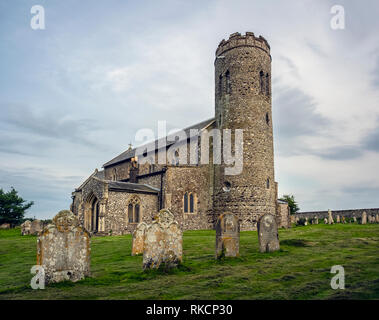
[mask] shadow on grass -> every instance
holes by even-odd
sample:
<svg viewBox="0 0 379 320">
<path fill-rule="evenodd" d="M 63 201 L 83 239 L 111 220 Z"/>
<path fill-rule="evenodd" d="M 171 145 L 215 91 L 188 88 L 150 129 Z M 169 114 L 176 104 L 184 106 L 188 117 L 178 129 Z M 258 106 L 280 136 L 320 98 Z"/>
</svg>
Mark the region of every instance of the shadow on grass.
<svg viewBox="0 0 379 320">
<path fill-rule="evenodd" d="M 280 241 L 280 245 L 294 246 L 297 247 L 309 247 L 310 245 L 310 243 L 305 240 L 301 239 L 286 239 L 288 240 L 284 240 Z"/>
</svg>

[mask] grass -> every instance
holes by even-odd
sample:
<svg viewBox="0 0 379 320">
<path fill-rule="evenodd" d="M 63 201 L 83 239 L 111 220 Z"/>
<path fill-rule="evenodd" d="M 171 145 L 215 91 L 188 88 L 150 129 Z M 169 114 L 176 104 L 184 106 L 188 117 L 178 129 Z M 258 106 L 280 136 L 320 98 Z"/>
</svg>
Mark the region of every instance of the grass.
<svg viewBox="0 0 379 320">
<path fill-rule="evenodd" d="M 44 290 L 32 290 L 30 286 L 31 275 L 30 270 L 36 260 L 36 236 L 20 236 L 20 229 L 0 230 L 0 299 L 379 299 L 379 224 L 358 225 L 354 224 L 337 225 L 314 225 L 294 228 L 280 231 L 281 250 L 275 253 L 263 254 L 258 252 L 257 232 L 240 232 L 240 258 L 227 258 L 217 262 L 214 258 L 215 231 L 185 231 L 183 237 L 184 262 L 179 268 L 167 272 L 161 271 L 142 271 L 142 256 L 131 257 L 131 235 L 92 238 L 91 277 L 76 283 L 66 282 L 50 285 Z M 332 265 L 342 265 L 345 269 L 345 290 L 332 290 L 329 282 L 333 276 L 330 272 Z"/>
</svg>

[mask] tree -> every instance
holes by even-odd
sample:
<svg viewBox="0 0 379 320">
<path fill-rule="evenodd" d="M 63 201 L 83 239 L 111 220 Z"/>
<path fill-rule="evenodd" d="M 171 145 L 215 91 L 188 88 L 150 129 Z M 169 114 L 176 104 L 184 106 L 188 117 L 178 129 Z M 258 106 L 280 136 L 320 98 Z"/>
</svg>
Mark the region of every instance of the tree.
<svg viewBox="0 0 379 320">
<path fill-rule="evenodd" d="M 34 203 L 32 200 L 30 203 L 18 196 L 18 192 L 12 187 L 10 192 L 4 192 L 3 189 L 0 189 L 0 225 L 4 223 L 9 223 L 13 226 L 21 223 L 25 215 L 25 211 L 31 207 Z"/>
<path fill-rule="evenodd" d="M 281 199 L 279 200 L 285 201 L 287 202 L 290 209 L 290 214 L 294 214 L 298 212 L 300 209 L 296 201 L 295 200 L 294 195 L 283 195 Z"/>
</svg>

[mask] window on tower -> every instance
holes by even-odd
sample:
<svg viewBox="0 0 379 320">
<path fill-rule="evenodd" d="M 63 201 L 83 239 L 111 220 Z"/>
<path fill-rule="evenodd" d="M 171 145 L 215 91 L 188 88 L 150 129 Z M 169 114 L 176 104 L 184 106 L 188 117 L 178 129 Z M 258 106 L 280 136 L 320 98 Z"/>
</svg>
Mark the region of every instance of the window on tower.
<svg viewBox="0 0 379 320">
<path fill-rule="evenodd" d="M 264 75 L 263 71 L 260 71 L 259 78 L 260 76 L 260 93 L 264 93 Z"/>
<path fill-rule="evenodd" d="M 223 78 L 222 80 L 222 75 L 219 76 L 218 90 L 220 97 L 222 94 L 222 82 Z"/>
<path fill-rule="evenodd" d="M 268 126 L 270 123 L 269 113 L 267 111 L 266 116 L 266 122 Z"/>
<path fill-rule="evenodd" d="M 266 188 L 269 189 L 270 187 L 270 180 L 271 179 L 267 178 L 266 183 Z"/>
<path fill-rule="evenodd" d="M 231 89 L 230 74 L 229 70 L 227 70 L 225 75 L 226 79 L 226 93 L 229 94 L 231 93 Z"/>
<path fill-rule="evenodd" d="M 270 87 L 269 83 L 270 83 L 269 79 L 269 75 L 270 74 L 266 73 L 266 95 L 269 96 L 270 94 Z"/>
</svg>

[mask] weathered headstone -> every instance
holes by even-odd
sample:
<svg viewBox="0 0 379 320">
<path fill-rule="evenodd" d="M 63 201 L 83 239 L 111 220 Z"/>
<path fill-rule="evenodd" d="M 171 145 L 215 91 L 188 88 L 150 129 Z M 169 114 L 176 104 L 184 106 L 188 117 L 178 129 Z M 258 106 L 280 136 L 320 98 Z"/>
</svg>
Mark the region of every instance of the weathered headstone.
<svg viewBox="0 0 379 320">
<path fill-rule="evenodd" d="M 25 222 L 21 224 L 21 235 L 30 235 L 31 233 L 31 222 L 30 220 L 26 220 Z"/>
<path fill-rule="evenodd" d="M 365 211 L 362 213 L 361 224 L 366 224 L 367 222 L 367 214 Z"/>
<path fill-rule="evenodd" d="M 379 223 L 379 214 L 376 214 L 376 222 Z"/>
<path fill-rule="evenodd" d="M 4 223 L 0 225 L 0 229 L 10 229 L 11 227 L 12 226 L 8 223 Z"/>
<path fill-rule="evenodd" d="M 345 224 L 346 222 L 345 218 L 346 217 L 342 216 L 341 221 L 341 223 Z"/>
<path fill-rule="evenodd" d="M 276 251 L 280 249 L 278 232 L 277 225 L 276 221 L 274 216 L 270 214 L 265 214 L 258 220 L 258 238 L 259 242 L 260 252 L 271 252 Z"/>
<path fill-rule="evenodd" d="M 357 219 L 354 215 L 353 220 L 355 224 L 357 221 Z"/>
<path fill-rule="evenodd" d="M 45 274 L 45 280 L 46 284 L 68 280 L 75 282 L 82 279 L 90 274 L 90 235 L 84 228 L 80 226 L 80 222 L 74 214 L 67 210 L 59 212 L 53 219 L 51 224 L 45 227 L 39 235 L 37 242 L 37 265 L 43 266 Z"/>
<path fill-rule="evenodd" d="M 308 224 L 308 217 L 306 217 L 305 220 L 304 225 L 307 226 Z"/>
<path fill-rule="evenodd" d="M 326 218 L 324 218 L 324 224 L 328 224 L 328 219 Z"/>
<path fill-rule="evenodd" d="M 162 209 L 155 218 L 152 224 L 148 225 L 145 231 L 144 241 L 143 262 L 143 269 L 150 269 L 159 268 L 161 265 L 169 268 L 177 266 L 182 260 L 182 232 L 172 213 L 167 209 Z"/>
<path fill-rule="evenodd" d="M 340 217 L 338 214 L 336 218 L 336 223 L 340 223 Z"/>
<path fill-rule="evenodd" d="M 235 215 L 231 213 L 224 213 L 218 217 L 216 225 L 216 258 L 227 257 L 234 257 L 239 256 L 239 233 L 240 229 L 239 222 Z"/>
<path fill-rule="evenodd" d="M 328 224 L 334 224 L 334 222 L 331 210 L 329 208 L 328 213 Z"/>
<path fill-rule="evenodd" d="M 318 218 L 319 217 L 315 216 L 313 222 L 313 224 L 318 224 L 319 223 Z"/>
<path fill-rule="evenodd" d="M 43 224 L 40 220 L 36 219 L 31 222 L 30 233 L 30 234 L 35 235 L 39 235 L 37 234 L 43 230 Z"/>
<path fill-rule="evenodd" d="M 135 255 L 143 254 L 144 248 L 144 238 L 147 225 L 145 222 L 142 222 L 138 224 L 134 232 L 133 231 L 132 244 L 132 253 L 133 257 Z"/>
</svg>

